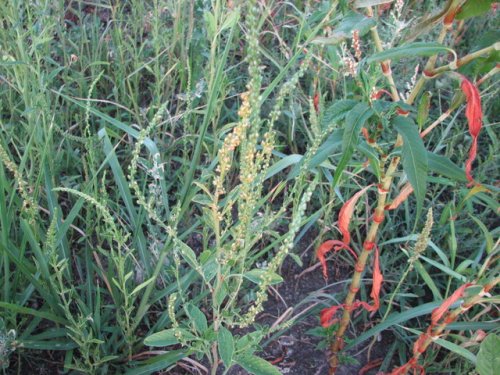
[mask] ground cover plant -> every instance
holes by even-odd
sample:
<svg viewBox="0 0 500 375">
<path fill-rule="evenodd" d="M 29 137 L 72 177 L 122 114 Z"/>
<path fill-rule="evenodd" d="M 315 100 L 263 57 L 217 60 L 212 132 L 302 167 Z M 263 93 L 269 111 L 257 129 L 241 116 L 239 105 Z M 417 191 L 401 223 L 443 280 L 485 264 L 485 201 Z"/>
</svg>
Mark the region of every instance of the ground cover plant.
<svg viewBox="0 0 500 375">
<path fill-rule="evenodd" d="M 225 1 L 221 0 L 37 1 L 0 1 L 0 364 L 3 373 L 176 374 L 457 373 L 494 374 L 500 357 L 498 329 L 498 179 L 497 145 L 499 49 L 497 3 L 487 0 Z M 289 301 L 287 284 L 318 276 L 325 280 L 299 300 Z M 277 341 L 300 333 L 303 338 L 277 358 L 271 349 Z M 301 352 L 311 345 L 324 364 L 312 368 Z"/>
</svg>

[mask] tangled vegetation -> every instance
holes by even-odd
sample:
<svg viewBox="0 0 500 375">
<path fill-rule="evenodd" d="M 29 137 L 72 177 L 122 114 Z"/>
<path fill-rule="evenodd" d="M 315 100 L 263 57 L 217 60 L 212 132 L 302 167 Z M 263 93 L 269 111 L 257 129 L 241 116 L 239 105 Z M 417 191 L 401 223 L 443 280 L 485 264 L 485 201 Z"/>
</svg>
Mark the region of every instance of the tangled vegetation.
<svg viewBox="0 0 500 375">
<path fill-rule="evenodd" d="M 0 366 L 5 374 L 52 373 L 119 374 L 182 373 L 213 374 L 417 373 L 494 374 L 500 359 L 498 324 L 498 166 L 497 155 L 499 39 L 497 3 L 490 0 L 222 0 L 32 1 L 0 1 L 0 220 Z M 324 365 L 316 369 L 272 355 L 271 345 L 303 328 Z M 288 302 L 282 286 L 319 275 L 321 284 L 299 301 Z M 275 315 L 270 294 L 283 304 Z M 300 355 L 305 343 L 299 342 L 292 349 Z"/>
</svg>

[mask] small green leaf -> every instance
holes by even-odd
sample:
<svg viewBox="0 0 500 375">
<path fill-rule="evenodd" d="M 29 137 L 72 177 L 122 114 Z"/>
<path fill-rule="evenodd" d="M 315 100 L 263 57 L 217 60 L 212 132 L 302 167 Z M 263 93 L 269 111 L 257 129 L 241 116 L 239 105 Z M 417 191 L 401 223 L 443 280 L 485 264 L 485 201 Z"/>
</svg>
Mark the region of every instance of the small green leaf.
<svg viewBox="0 0 500 375">
<path fill-rule="evenodd" d="M 275 367 L 265 360 L 256 356 L 252 355 L 246 355 L 237 358 L 236 362 L 243 368 L 250 373 L 256 375 L 281 375 L 280 371 Z"/>
<path fill-rule="evenodd" d="M 498 374 L 498 370 L 500 367 L 500 336 L 495 334 L 491 333 L 481 343 L 479 352 L 477 356 L 477 363 L 476 368 L 477 372 L 481 375 L 493 375 Z"/>
<path fill-rule="evenodd" d="M 176 336 L 180 334 L 186 341 L 192 340 L 196 338 L 193 334 L 186 330 L 181 328 L 172 328 L 170 329 L 164 330 L 153 334 L 147 337 L 144 341 L 145 345 L 156 347 L 160 347 L 172 345 L 180 343 Z"/>
<path fill-rule="evenodd" d="M 367 157 L 373 172 L 376 177 L 380 180 L 381 174 L 380 161 L 378 157 L 378 155 L 373 148 L 369 146 L 366 142 L 361 142 L 361 143 L 357 145 L 357 149 Z"/>
<path fill-rule="evenodd" d="M 420 131 L 422 129 L 426 122 L 428 118 L 430 106 L 430 102 L 432 95 L 432 94 L 429 90 L 422 95 L 418 105 L 417 116 L 417 123 Z"/>
<path fill-rule="evenodd" d="M 373 114 L 373 110 L 365 103 L 358 103 L 349 113 L 346 118 L 342 142 L 342 149 L 343 153 L 335 172 L 333 180 L 333 186 L 336 186 L 347 164 L 350 160 L 355 147 L 359 142 L 359 134 L 363 125 Z"/>
<path fill-rule="evenodd" d="M 420 217 L 426 192 L 426 186 L 428 166 L 427 151 L 422 140 L 419 135 L 418 129 L 414 122 L 407 117 L 397 116 L 393 121 L 394 126 L 398 132 L 402 135 L 404 141 L 402 149 L 402 160 L 403 168 L 414 191 L 417 202 L 417 209 L 416 218 Z"/>
<path fill-rule="evenodd" d="M 368 63 L 372 63 L 377 62 L 388 60 L 397 60 L 414 56 L 432 56 L 437 54 L 441 52 L 446 53 L 453 50 L 438 43 L 415 42 L 413 43 L 409 43 L 402 46 L 389 49 L 382 52 L 377 53 L 373 55 L 366 60 Z"/>
<path fill-rule="evenodd" d="M 203 313 L 196 305 L 189 303 L 186 308 L 186 311 L 189 317 L 192 321 L 193 322 L 196 329 L 199 333 L 202 333 L 206 331 L 208 327 L 206 316 Z"/>
<path fill-rule="evenodd" d="M 151 277 L 151 278 L 147 280 L 140 284 L 136 287 L 134 289 L 131 293 L 131 295 L 133 295 L 137 293 L 148 285 L 155 280 L 155 277 Z"/>
<path fill-rule="evenodd" d="M 322 128 L 325 128 L 331 124 L 344 118 L 348 115 L 349 111 L 351 111 L 358 102 L 358 101 L 350 99 L 346 99 L 344 100 L 338 100 L 324 111 L 324 114 L 321 121 Z"/>
<path fill-rule="evenodd" d="M 230 368 L 233 357 L 234 351 L 234 339 L 230 331 L 224 327 L 220 327 L 218 334 L 218 346 L 219 354 L 226 368 Z"/>
<path fill-rule="evenodd" d="M 199 269 L 199 263 L 197 262 L 196 255 L 192 249 L 187 245 L 178 239 L 175 244 L 179 246 L 178 247 L 179 251 L 182 256 L 191 267 L 195 269 Z"/>
<path fill-rule="evenodd" d="M 266 270 L 262 269 L 253 269 L 253 270 L 246 272 L 243 276 L 249 280 L 256 284 L 260 284 L 262 281 L 262 277 L 265 275 L 270 278 L 270 285 L 274 285 L 283 282 L 283 278 L 279 275 L 274 273 L 271 273 Z"/>
</svg>

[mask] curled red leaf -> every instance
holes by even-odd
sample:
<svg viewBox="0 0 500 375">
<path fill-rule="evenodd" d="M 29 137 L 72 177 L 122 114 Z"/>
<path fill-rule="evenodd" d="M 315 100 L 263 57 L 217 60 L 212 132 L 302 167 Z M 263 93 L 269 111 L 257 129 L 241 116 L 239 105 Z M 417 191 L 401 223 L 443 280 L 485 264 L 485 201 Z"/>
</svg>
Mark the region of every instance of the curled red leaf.
<svg viewBox="0 0 500 375">
<path fill-rule="evenodd" d="M 345 249 L 349 251 L 353 256 L 355 258 L 357 258 L 357 255 L 351 248 L 341 241 L 337 240 L 327 240 L 317 248 L 316 255 L 321 264 L 323 272 L 323 275 L 326 281 L 328 279 L 326 259 L 326 254 L 332 250 L 336 252 Z"/>
<path fill-rule="evenodd" d="M 379 253 L 378 247 L 376 245 L 375 250 L 373 265 L 373 278 L 371 294 L 370 295 L 373 301 L 372 305 L 362 301 L 358 301 L 353 304 L 353 308 L 362 307 L 369 312 L 374 312 L 378 310 L 380 305 L 380 299 L 379 297 L 381 288 L 383 281 L 383 276 L 380 270 Z"/>
<path fill-rule="evenodd" d="M 320 315 L 320 323 L 322 327 L 326 328 L 334 324 L 338 321 L 338 319 L 334 319 L 334 317 L 336 313 L 342 306 L 343 305 L 340 305 L 336 306 L 332 306 L 328 308 L 321 310 Z"/>
<path fill-rule="evenodd" d="M 376 100 L 380 99 L 384 94 L 392 98 L 392 97 L 391 93 L 384 89 L 381 89 L 376 91 L 371 94 L 371 99 Z"/>
<path fill-rule="evenodd" d="M 339 213 L 338 223 L 339 229 L 342 233 L 343 237 L 342 241 L 347 245 L 349 244 L 350 240 L 349 226 L 354 210 L 356 204 L 359 199 L 372 185 L 369 185 L 364 188 L 356 193 L 344 204 Z"/>
<path fill-rule="evenodd" d="M 472 164 L 476 157 L 477 151 L 477 140 L 482 127 L 482 114 L 481 99 L 478 88 L 465 77 L 462 75 L 461 88 L 466 97 L 466 110 L 465 114 L 468 121 L 469 131 L 472 138 L 472 142 L 465 168 L 466 176 L 470 183 L 475 183 L 471 173 L 472 168 Z"/>
<path fill-rule="evenodd" d="M 411 194 L 414 190 L 410 183 L 407 183 L 401 190 L 398 195 L 392 202 L 392 203 L 384 208 L 387 210 L 393 210 L 400 206 L 403 202 L 407 200 L 407 199 Z"/>
<path fill-rule="evenodd" d="M 453 294 L 443 301 L 441 305 L 437 308 L 432 311 L 431 318 L 431 326 L 435 326 L 439 322 L 443 316 L 454 303 L 463 296 L 465 289 L 472 285 L 472 283 L 466 283 L 457 289 Z"/>
</svg>

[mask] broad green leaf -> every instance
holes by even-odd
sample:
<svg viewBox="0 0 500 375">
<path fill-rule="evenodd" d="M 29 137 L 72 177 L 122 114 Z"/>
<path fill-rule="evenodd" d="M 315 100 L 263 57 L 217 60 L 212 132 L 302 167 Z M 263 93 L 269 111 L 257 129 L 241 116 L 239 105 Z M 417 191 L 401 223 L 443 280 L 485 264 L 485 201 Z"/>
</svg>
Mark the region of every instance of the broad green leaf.
<svg viewBox="0 0 500 375">
<path fill-rule="evenodd" d="M 358 31 L 360 36 L 362 36 L 369 32 L 372 27 L 376 26 L 376 22 L 374 18 L 364 16 L 360 13 L 355 12 L 351 12 L 346 15 L 342 16 L 341 21 L 334 29 L 330 36 L 326 37 L 318 37 L 313 40 L 312 43 L 317 44 L 337 44 L 352 37 L 354 29 Z"/>
<path fill-rule="evenodd" d="M 438 43 L 430 42 L 432 43 L 422 42 L 415 42 L 413 43 L 409 43 L 402 46 L 389 49 L 382 52 L 377 53 L 373 55 L 366 60 L 368 63 L 372 63 L 377 62 L 388 60 L 397 60 L 410 57 L 417 56 L 432 56 L 437 54 L 441 52 L 447 53 L 453 50 Z"/>
<path fill-rule="evenodd" d="M 187 305 L 186 310 L 187 313 L 192 322 L 193 322 L 196 329 L 199 333 L 202 333 L 206 331 L 208 327 L 208 325 L 206 317 L 202 311 L 195 305 L 191 303 Z"/>
<path fill-rule="evenodd" d="M 268 168 L 265 178 L 266 179 L 267 179 L 275 175 L 280 172 L 286 168 L 299 163 L 302 159 L 304 155 L 296 154 L 292 154 L 284 157 L 278 161 Z"/>
<path fill-rule="evenodd" d="M 218 334 L 218 348 L 219 354 L 226 368 L 230 367 L 233 357 L 235 347 L 234 344 L 234 340 L 232 335 L 230 331 L 224 327 L 220 327 Z"/>
<path fill-rule="evenodd" d="M 456 16 L 456 19 L 461 20 L 467 19 L 473 17 L 479 16 L 486 13 L 491 10 L 491 5 L 497 1 L 495 0 L 468 0 L 460 9 Z"/>
<path fill-rule="evenodd" d="M 464 170 L 459 167 L 455 164 L 449 159 L 443 156 L 438 155 L 431 152 L 427 152 L 428 164 L 428 169 L 431 171 L 439 174 L 449 178 L 455 181 L 459 181 L 463 182 L 467 181 Z"/>
<path fill-rule="evenodd" d="M 195 269 L 199 269 L 199 263 L 197 262 L 196 255 L 192 249 L 187 245 L 181 241 L 179 240 L 175 242 L 178 247 L 179 251 L 182 256 L 191 267 Z"/>
<path fill-rule="evenodd" d="M 477 356 L 477 360 L 476 371 L 481 375 L 493 375 L 498 374 L 498 370 L 500 369 L 500 335 L 495 334 L 491 333 L 481 343 L 479 352 Z"/>
<path fill-rule="evenodd" d="M 192 340 L 196 338 L 194 335 L 185 329 L 179 328 L 172 328 L 170 329 L 164 330 L 153 334 L 144 339 L 145 345 L 156 347 L 160 347 L 172 345 L 180 343 L 177 337 L 179 334 L 186 340 Z"/>
<path fill-rule="evenodd" d="M 265 275 L 269 274 L 270 275 L 266 276 L 270 278 L 270 285 L 278 284 L 282 282 L 283 282 L 283 278 L 279 275 L 274 273 L 270 273 L 266 270 L 262 269 L 253 269 L 253 270 L 246 272 L 243 276 L 249 280 L 256 284 L 260 284 L 262 281 L 262 277 Z"/>
<path fill-rule="evenodd" d="M 189 316 L 193 322 L 197 331 L 201 333 L 205 332 L 208 328 L 208 326 L 207 319 L 205 315 L 196 305 L 192 304 L 188 304 L 188 306 L 187 311 Z"/>
<path fill-rule="evenodd" d="M 350 99 L 345 99 L 343 100 L 338 100 L 324 111 L 324 115 L 321 119 L 321 124 L 322 128 L 325 128 L 331 124 L 344 118 L 348 115 L 349 111 L 353 109 L 356 104 L 360 102 Z"/>
<path fill-rule="evenodd" d="M 402 148 L 402 162 L 403 168 L 414 191 L 417 202 L 417 207 L 416 218 L 420 217 L 426 192 L 426 186 L 428 166 L 427 151 L 422 140 L 419 135 L 418 129 L 414 122 L 407 117 L 397 116 L 393 121 L 394 126 L 398 132 L 402 135 L 404 142 Z"/>
<path fill-rule="evenodd" d="M 349 113 L 346 118 L 342 141 L 342 151 L 343 151 L 341 159 L 338 164 L 333 179 L 333 186 L 336 186 L 347 164 L 350 160 L 355 147 L 359 142 L 359 135 L 361 128 L 365 123 L 373 114 L 373 110 L 365 103 L 358 103 Z"/>
<path fill-rule="evenodd" d="M 236 362 L 243 368 L 250 373 L 256 375 L 279 375 L 281 374 L 279 370 L 267 361 L 263 359 L 253 355 L 246 355 L 237 358 Z"/>
</svg>

